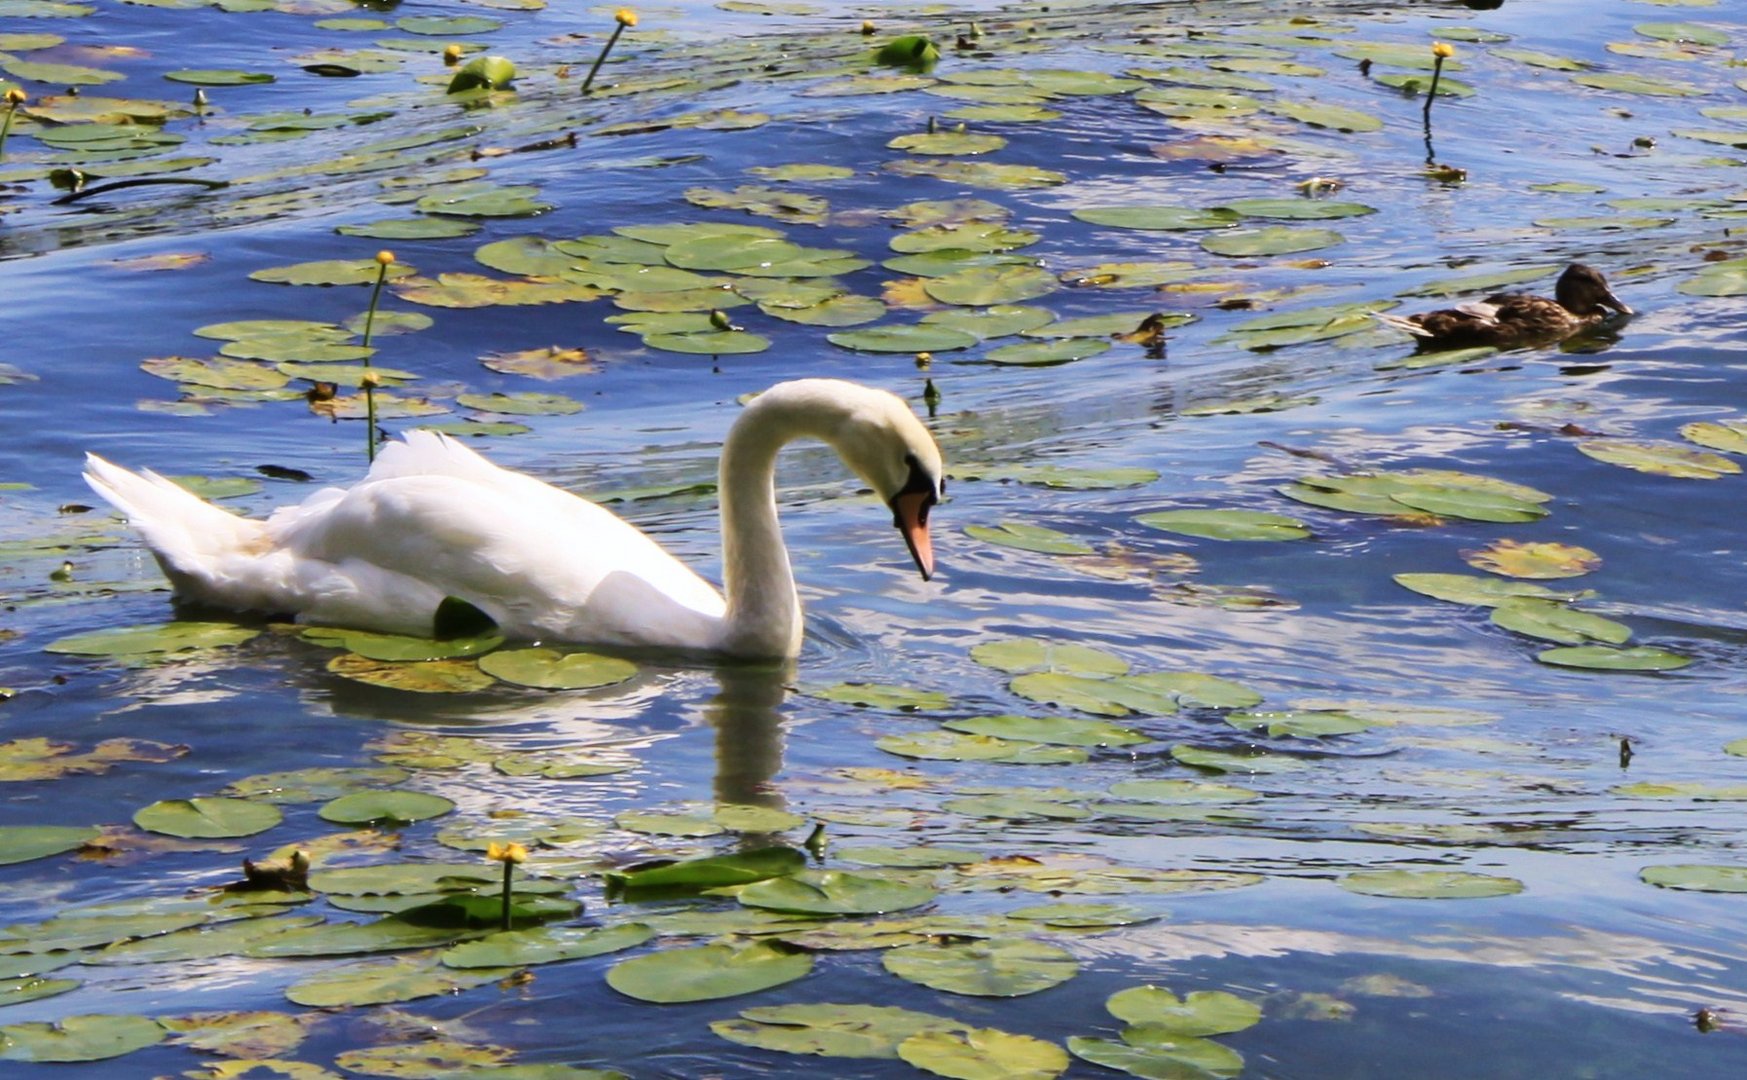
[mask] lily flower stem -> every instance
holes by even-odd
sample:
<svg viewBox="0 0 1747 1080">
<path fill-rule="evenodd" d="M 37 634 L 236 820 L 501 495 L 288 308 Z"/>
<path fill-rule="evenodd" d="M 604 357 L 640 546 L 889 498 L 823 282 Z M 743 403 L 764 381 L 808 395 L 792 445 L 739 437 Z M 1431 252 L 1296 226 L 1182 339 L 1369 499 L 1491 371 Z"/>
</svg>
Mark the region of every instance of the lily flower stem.
<svg viewBox="0 0 1747 1080">
<path fill-rule="evenodd" d="M 4 161 L 4 147 L 18 107 L 18 102 L 8 102 L 4 118 L 0 122 L 0 161 Z"/>
<path fill-rule="evenodd" d="M 1429 126 L 1431 110 L 1436 96 L 1444 58 L 1440 55 L 1434 55 L 1434 68 L 1429 88 L 1423 110 L 1424 121 Z"/>
<path fill-rule="evenodd" d="M 366 378 L 364 387 L 366 400 L 367 424 L 367 460 L 373 463 L 377 445 L 377 422 L 374 380 Z M 387 264 L 380 264 L 367 312 L 362 341 L 365 350 L 370 347 L 374 318 L 388 269 Z M 367 373 L 371 367 L 370 358 L 367 352 L 364 361 Z"/>
<path fill-rule="evenodd" d="M 506 860 L 503 865 L 503 880 L 501 922 L 501 929 L 506 931 L 511 929 L 511 911 L 512 879 L 514 863 Z"/>
<path fill-rule="evenodd" d="M 625 28 L 625 24 L 621 22 L 616 24 L 611 35 L 591 67 L 581 87 L 581 92 L 585 94 L 589 92 L 597 73 Z"/>
</svg>

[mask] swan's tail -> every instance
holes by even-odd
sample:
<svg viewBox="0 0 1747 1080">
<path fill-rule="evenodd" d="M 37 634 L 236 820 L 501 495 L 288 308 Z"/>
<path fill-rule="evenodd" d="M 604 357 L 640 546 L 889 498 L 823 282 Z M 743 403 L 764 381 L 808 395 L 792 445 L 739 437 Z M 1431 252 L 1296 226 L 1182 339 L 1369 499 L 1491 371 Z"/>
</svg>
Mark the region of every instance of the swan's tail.
<svg viewBox="0 0 1747 1080">
<path fill-rule="evenodd" d="M 178 593 L 195 600 L 210 599 L 223 588 L 226 564 L 236 557 L 263 553 L 269 544 L 263 523 L 232 514 L 200 498 L 170 480 L 146 469 L 139 474 L 115 465 L 93 454 L 87 454 L 84 478 L 94 491 L 123 513 L 141 535 Z"/>
</svg>

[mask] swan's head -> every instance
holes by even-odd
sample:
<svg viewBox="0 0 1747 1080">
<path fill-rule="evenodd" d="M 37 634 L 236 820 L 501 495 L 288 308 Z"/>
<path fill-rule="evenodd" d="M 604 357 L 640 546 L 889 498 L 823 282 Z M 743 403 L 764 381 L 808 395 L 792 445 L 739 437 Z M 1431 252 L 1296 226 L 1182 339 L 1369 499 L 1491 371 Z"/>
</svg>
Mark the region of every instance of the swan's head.
<svg viewBox="0 0 1747 1080">
<path fill-rule="evenodd" d="M 928 524 L 929 511 L 944 497 L 944 468 L 941 454 L 930 432 L 903 400 L 888 392 L 834 380 L 807 380 L 821 385 L 843 411 L 841 421 L 828 439 L 846 462 L 893 512 L 894 519 L 924 580 L 932 578 L 934 562 Z"/>
<path fill-rule="evenodd" d="M 838 448 L 851 468 L 872 486 L 879 498 L 893 511 L 894 519 L 924 580 L 933 577 L 934 561 L 928 525 L 929 511 L 944 497 L 944 463 L 931 434 L 902 399 L 878 390 L 870 408 L 856 411 Z"/>
</svg>

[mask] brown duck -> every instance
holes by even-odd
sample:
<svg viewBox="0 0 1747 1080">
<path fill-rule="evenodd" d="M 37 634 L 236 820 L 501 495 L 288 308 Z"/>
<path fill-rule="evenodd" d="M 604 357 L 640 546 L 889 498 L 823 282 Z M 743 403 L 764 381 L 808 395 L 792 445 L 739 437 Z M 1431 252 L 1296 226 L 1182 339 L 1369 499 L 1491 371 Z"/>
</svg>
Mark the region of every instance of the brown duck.
<svg viewBox="0 0 1747 1080">
<path fill-rule="evenodd" d="M 1559 276 L 1552 298 L 1516 292 L 1494 294 L 1480 301 L 1406 317 L 1378 313 L 1378 321 L 1416 336 L 1422 349 L 1486 346 L 1512 348 L 1557 343 L 1612 315 L 1632 315 L 1634 311 L 1615 296 L 1600 273 L 1585 264 L 1573 263 Z"/>
</svg>

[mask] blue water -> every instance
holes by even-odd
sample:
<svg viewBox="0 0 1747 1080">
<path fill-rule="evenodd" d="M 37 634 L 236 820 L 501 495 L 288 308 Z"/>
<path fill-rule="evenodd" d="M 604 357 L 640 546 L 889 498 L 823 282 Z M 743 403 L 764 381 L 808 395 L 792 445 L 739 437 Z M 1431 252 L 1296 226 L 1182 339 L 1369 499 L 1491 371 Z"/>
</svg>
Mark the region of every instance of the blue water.
<svg viewBox="0 0 1747 1080">
<path fill-rule="evenodd" d="M 1262 1004 L 1262 1023 L 1220 1039 L 1266 1077 L 1733 1076 L 1747 1065 L 1740 895 L 1654 888 L 1637 877 L 1649 864 L 1743 864 L 1735 802 L 1621 796 L 1625 782 L 1747 784 L 1747 761 L 1720 748 L 1747 735 L 1735 475 L 1707 482 L 1632 472 L 1582 456 L 1558 427 L 1668 441 L 1687 421 L 1736 417 L 1747 399 L 1734 299 L 1678 293 L 1711 251 L 1740 255 L 1726 219 L 1678 209 L 1662 229 L 1551 229 L 1533 220 L 1632 213 L 1608 201 L 1656 196 L 1727 199 L 1742 186 L 1731 150 L 1670 134 L 1733 125 L 1697 110 L 1740 102 L 1726 9 L 1639 4 L 1319 5 L 1300 33 L 1419 46 L 1461 24 L 1511 35 L 1509 45 L 1700 86 L 1692 99 L 1610 93 L 1455 42 L 1476 97 L 1436 102 L 1436 158 L 1469 171 L 1460 186 L 1425 180 L 1420 104 L 1376 86 L 1314 41 L 1286 51 L 1329 72 L 1316 80 L 1265 74 L 1281 94 L 1362 109 L 1386 120 L 1382 132 L 1353 135 L 1265 120 L 1292 149 L 1255 169 L 1161 162 L 1150 148 L 1192 135 L 1123 96 L 1060 98 L 1048 123 L 971 125 L 1010 139 L 990 160 L 1062 170 L 1067 184 L 1013 192 L 890 174 L 885 144 L 961 104 L 917 91 L 845 98 L 804 96 L 860 47 L 861 9 L 765 16 L 690 5 L 645 11 L 603 79 L 657 78 L 719 68 L 735 82 L 580 100 L 555 64 L 587 65 L 609 13 L 404 4 L 383 15 L 490 14 L 506 26 L 480 38 L 524 68 L 518 100 L 471 113 L 439 101 L 437 57 L 412 53 L 402 71 L 322 80 L 284 61 L 307 48 L 405 35 L 319 30 L 316 15 L 155 9 L 106 2 L 86 19 L 19 17 L 0 0 L 0 34 L 52 31 L 72 43 L 34 58 L 104 66 L 127 79 L 83 94 L 190 99 L 163 71 L 228 66 L 278 73 L 272 86 L 209 89 L 214 115 L 170 122 L 218 180 L 331 161 L 361 143 L 475 123 L 482 131 L 382 173 L 255 181 L 208 193 L 147 186 L 57 207 L 45 181 L 10 177 L 0 189 L 0 361 L 34 378 L 0 388 L 0 479 L 34 486 L 0 493 L 0 542 L 69 535 L 70 553 L 1 548 L 0 739 L 146 739 L 190 748 L 184 757 L 50 780 L 0 782 L 0 824 L 115 825 L 122 850 L 103 859 L 62 855 L 0 868 L 0 922 L 26 924 L 94 903 L 170 898 L 235 879 L 239 860 L 336 833 L 309 805 L 287 806 L 285 824 L 247 839 L 155 848 L 127 824 L 136 809 L 268 771 L 373 764 L 373 742 L 402 731 L 465 735 L 500 749 L 602 747 L 631 757 L 633 771 L 589 780 L 510 779 L 485 767 L 417 772 L 406 786 L 454 799 L 455 814 L 404 829 L 398 851 L 340 855 L 340 862 L 472 859 L 435 842 L 439 828 L 491 835 L 494 810 L 585 817 L 608 828 L 562 855 L 590 920 L 623 921 L 588 868 L 647 856 L 725 853 L 740 839 L 664 840 L 610 827 L 616 813 L 752 802 L 828 822 L 833 845 L 935 843 L 1003 855 L 1261 874 L 1262 884 L 1226 891 L 1106 896 L 1164 916 L 1139 927 L 1049 934 L 1083 963 L 1068 984 L 1011 1001 L 934 992 L 883 972 L 876 951 L 822 952 L 807 979 L 740 999 L 654 1007 L 617 994 L 602 979 L 618 955 L 537 967 L 532 981 L 396 1006 L 540 1061 L 617 1068 L 634 1077 L 918 1075 L 903 1061 L 798 1058 L 719 1040 L 707 1025 L 753 1006 L 830 1001 L 904 1006 L 1051 1041 L 1118 1034 L 1103 999 L 1133 985 L 1230 991 Z M 176 474 L 247 476 L 269 463 L 342 484 L 362 474 L 361 426 L 312 417 L 298 400 L 172 416 L 176 387 L 138 369 L 145 357 L 213 353 L 195 326 L 247 318 L 346 319 L 368 301 L 363 288 L 291 288 L 247 280 L 259 268 L 393 251 L 423 273 L 480 272 L 473 249 L 510 236 L 573 237 L 661 221 L 775 224 L 797 242 L 885 259 L 893 226 L 871 214 L 918 199 L 989 198 L 1044 238 L 1023 252 L 1058 274 L 1107 262 L 1186 259 L 1253 293 L 1293 290 L 1252 312 L 1216 309 L 1213 294 L 1068 288 L 1033 302 L 1066 317 L 1159 309 L 1196 312 L 1158 361 L 1129 345 L 1059 368 L 998 367 L 978 361 L 1001 341 L 933 359 L 851 352 L 746 305 L 733 318 L 776 343 L 768 352 L 717 360 L 648 349 L 604 321 L 612 302 L 466 310 L 427 308 L 433 329 L 379 340 L 378 364 L 419 371 L 422 392 L 556 390 L 588 407 L 476 445 L 496 460 L 581 490 L 708 482 L 738 396 L 799 375 L 854 377 L 922 402 L 924 376 L 943 394 L 931 426 L 950 463 L 1151 467 L 1160 479 L 1129 490 L 1062 490 L 957 477 L 935 519 L 939 577 L 920 583 L 883 515 L 818 447 L 784 458 L 782 511 L 810 620 L 806 651 L 790 671 L 721 670 L 657 658 L 626 688 L 554 694 L 504 689 L 448 698 L 369 688 L 326 672 L 330 652 L 275 631 L 235 650 L 141 669 L 44 653 L 57 637 L 171 617 L 151 558 L 99 509 L 77 478 L 83 451 Z M 1069 767 L 910 761 L 873 744 L 959 716 L 1051 711 L 1015 696 L 969 649 L 1000 636 L 1076 641 L 1119 653 L 1139 671 L 1200 670 L 1257 687 L 1269 707 L 1348 699 L 1478 710 L 1476 726 L 1401 725 L 1325 740 L 1249 738 L 1209 711 L 1124 719 L 1156 740 Z M 1441 277 L 1579 260 L 1598 265 L 1640 315 L 1597 354 L 1524 350 L 1445 370 L 1378 370 L 1411 350 L 1390 331 L 1253 353 L 1219 336 L 1264 311 L 1390 296 Z M 1575 672 L 1535 663 L 1542 645 L 1393 583 L 1396 572 L 1472 572 L 1459 555 L 1501 539 L 1577 543 L 1603 556 L 1599 571 L 1554 586 L 1597 590 L 1587 607 L 1696 662 L 1665 676 Z M 1098 229 L 1069 216 L 1076 206 L 1283 196 L 1318 175 L 1379 213 L 1330 222 L 1346 243 L 1307 255 L 1227 261 L 1195 246 L 1202 234 Z M 286 1010 L 285 987 L 334 961 L 223 958 L 176 965 L 68 967 L 78 990 L 0 1009 L 0 1026 L 86 1014 Z M 1011 66 L 1119 71 L 1172 64 L 1103 50 L 1187 23 L 1240 35 L 1286 6 L 982 10 L 993 56 L 947 57 L 935 74 Z M 1539 523 L 1413 525 L 1298 506 L 1271 489 L 1332 461 L 1354 469 L 1451 468 L 1531 485 L 1554 496 Z M 941 804 L 978 786 L 1103 790 L 1132 778 L 1217 779 L 1262 791 L 1254 823 L 1008 822 L 955 813 Z M 536 187 L 554 210 L 533 219 L 492 219 L 462 240 L 376 241 L 332 229 L 412 212 L 380 201 L 380 180 L 466 168 Z M 830 200 L 832 219 L 814 227 L 687 205 L 686 189 L 760 183 L 750 165 L 843 163 L 853 179 L 789 186 Z M 1068 560 L 994 546 L 961 531 L 1010 519 L 1046 525 L 1135 561 L 1191 554 L 1200 567 L 1100 578 Z M 1315 535 L 1297 543 L 1224 544 L 1145 529 L 1136 514 L 1205 505 L 1298 515 Z M 1520 895 L 1415 901 L 1352 894 L 1333 883 L 1354 870 L 1460 869 L 1520 880 Z M 618 507 L 709 577 L 719 574 L 713 502 L 693 494 Z M 255 147 L 206 146 L 243 116 L 302 109 L 394 112 L 379 122 Z M 385 1041 L 380 1005 L 321 1015 L 289 1058 L 331 1067 L 338 1053 Z M 1172 761 L 1181 742 L 1305 754 L 1312 768 L 1271 775 L 1213 777 Z M 1608 51 L 1642 23 L 1678 20 L 1723 29 L 1731 45 L 1665 61 Z M 951 706 L 930 714 L 854 708 L 795 692 L 848 680 L 947 692 Z M 588 348 L 600 371 L 549 384 L 489 371 L 480 355 L 556 345 Z M 663 121 L 699 108 L 771 113 L 760 129 L 596 136 L 604 123 Z M 174 1075 L 212 1057 L 167 1045 L 55 1073 Z M 974 890 L 945 872 L 936 913 L 996 915 L 1050 897 Z M 1270 392 L 1317 400 L 1282 412 L 1186 417 L 1184 408 Z M 1275 604 L 1248 610 L 1182 603 L 1177 583 L 1254 588 Z M 967 18 L 874 13 L 882 35 L 919 27 L 946 43 Z M 1502 826 L 1481 839 L 1403 838 L 1360 825 Z M 254 512 L 304 496 L 307 485 L 272 480 L 233 506 Z M 929 783 L 915 790 L 845 780 L 849 767 L 895 768 Z M 51 156 L 23 130 L 9 141 L 0 178 Z M 470 149 L 525 146 L 572 129 L 577 146 L 470 160 Z M 204 257 L 187 270 L 127 270 L 125 260 L 177 252 Z M 874 267 L 843 278 L 863 296 L 900 276 Z M 71 46 L 130 45 L 148 56 L 78 59 Z M 1528 185 L 1567 180 L 1605 188 L 1597 194 L 1539 194 Z M 1702 1035 L 1691 1017 L 1715 1009 L 1724 1030 Z M 1040 25 L 1034 49 L 1009 27 L 1023 17 Z M 1076 1059 L 1068 1076 L 1117 1075 Z M 76 588 L 47 578 L 69 558 Z"/>
</svg>

